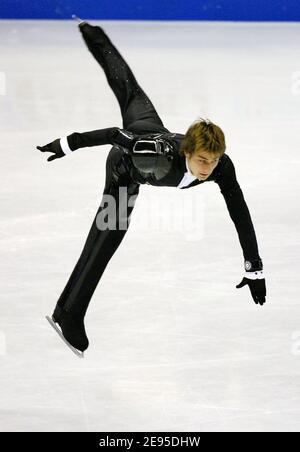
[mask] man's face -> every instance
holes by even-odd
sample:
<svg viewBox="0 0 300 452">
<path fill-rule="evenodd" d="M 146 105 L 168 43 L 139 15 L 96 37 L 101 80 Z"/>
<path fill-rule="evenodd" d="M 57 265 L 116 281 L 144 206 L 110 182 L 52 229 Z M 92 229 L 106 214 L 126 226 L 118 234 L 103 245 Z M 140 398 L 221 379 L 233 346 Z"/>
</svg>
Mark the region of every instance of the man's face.
<svg viewBox="0 0 300 452">
<path fill-rule="evenodd" d="M 200 180 L 206 180 L 210 175 L 218 164 L 219 160 L 221 156 L 220 154 L 215 154 L 202 150 L 200 150 L 191 155 L 185 153 L 187 160 L 188 166 L 192 174 Z"/>
</svg>

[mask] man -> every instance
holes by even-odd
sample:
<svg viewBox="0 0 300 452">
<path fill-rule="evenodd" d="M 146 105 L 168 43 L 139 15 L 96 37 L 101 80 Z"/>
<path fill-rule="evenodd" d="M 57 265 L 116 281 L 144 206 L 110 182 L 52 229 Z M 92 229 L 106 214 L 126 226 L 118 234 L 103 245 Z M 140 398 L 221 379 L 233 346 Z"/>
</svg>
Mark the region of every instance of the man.
<svg viewBox="0 0 300 452">
<path fill-rule="evenodd" d="M 106 178 L 103 198 L 92 225 L 80 257 L 58 301 L 50 322 L 73 351 L 81 356 L 89 344 L 84 325 L 84 317 L 94 291 L 109 261 L 120 244 L 126 232 L 137 195 L 141 184 L 176 187 L 180 189 L 185 189 L 210 181 L 217 183 L 225 200 L 230 215 L 235 225 L 243 252 L 246 273 L 237 288 L 248 285 L 255 303 L 262 305 L 265 301 L 266 291 L 262 260 L 259 255 L 256 237 L 251 218 L 241 190 L 236 178 L 234 166 L 230 158 L 225 152 L 225 140 L 222 129 L 210 121 L 201 119 L 192 124 L 185 135 L 169 132 L 164 126 L 154 107 L 137 82 L 131 70 L 118 51 L 101 28 L 81 21 L 79 27 L 88 48 L 103 69 L 108 81 L 119 103 L 123 121 L 123 130 L 115 127 L 82 133 L 74 133 L 37 148 L 42 152 L 53 153 L 47 160 L 52 161 L 83 147 L 113 144 L 106 161 Z M 114 213 L 107 209 L 106 202 L 111 197 L 115 202 Z M 124 209 L 125 196 L 129 201 Z"/>
</svg>

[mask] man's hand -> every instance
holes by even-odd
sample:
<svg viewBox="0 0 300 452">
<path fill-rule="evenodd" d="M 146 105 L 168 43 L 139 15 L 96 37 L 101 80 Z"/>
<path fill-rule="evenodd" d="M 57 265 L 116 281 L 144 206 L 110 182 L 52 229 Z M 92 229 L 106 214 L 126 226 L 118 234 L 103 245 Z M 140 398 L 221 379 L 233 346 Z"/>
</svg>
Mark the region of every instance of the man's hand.
<svg viewBox="0 0 300 452">
<path fill-rule="evenodd" d="M 57 139 L 52 142 L 47 144 L 48 145 L 41 146 L 37 146 L 37 149 L 41 151 L 42 152 L 50 152 L 54 154 L 48 157 L 47 161 L 51 161 L 61 157 L 65 156 L 65 154 L 62 149 L 60 143 L 60 139 Z"/>
<path fill-rule="evenodd" d="M 246 285 L 248 285 L 251 292 L 252 297 L 255 303 L 258 304 L 262 305 L 265 303 L 266 291 L 265 279 L 250 279 L 246 277 L 244 277 L 241 282 L 241 283 L 236 286 L 236 288 L 240 288 Z"/>
</svg>

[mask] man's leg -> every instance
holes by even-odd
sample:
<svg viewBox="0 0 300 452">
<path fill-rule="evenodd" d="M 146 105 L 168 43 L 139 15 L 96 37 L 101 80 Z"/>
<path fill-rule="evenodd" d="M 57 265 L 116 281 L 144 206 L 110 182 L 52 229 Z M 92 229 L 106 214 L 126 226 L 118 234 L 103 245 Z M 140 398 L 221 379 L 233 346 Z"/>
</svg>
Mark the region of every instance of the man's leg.
<svg viewBox="0 0 300 452">
<path fill-rule="evenodd" d="M 83 320 L 90 301 L 100 279 L 109 261 L 124 238 L 139 189 L 139 184 L 135 183 L 129 178 L 123 151 L 117 147 L 113 147 L 108 156 L 106 166 L 106 182 L 102 201 L 95 217 L 80 257 L 70 277 L 68 282 L 59 299 L 53 315 L 55 321 L 59 323 L 66 339 L 76 348 L 83 350 L 87 348 L 88 342 L 84 329 Z M 106 204 L 110 201 L 114 201 L 115 209 L 110 210 Z M 104 225 L 111 221 L 108 227 Z M 110 195 L 108 200 L 107 195 Z"/>
<path fill-rule="evenodd" d="M 147 96 L 137 82 L 130 68 L 119 52 L 102 29 L 98 26 L 92 26 L 87 23 L 83 23 L 79 27 L 88 48 L 104 71 L 108 82 L 116 97 L 119 103 L 123 120 L 123 127 L 126 129 L 131 124 L 142 119 L 163 128 L 163 124 L 153 105 Z"/>
</svg>

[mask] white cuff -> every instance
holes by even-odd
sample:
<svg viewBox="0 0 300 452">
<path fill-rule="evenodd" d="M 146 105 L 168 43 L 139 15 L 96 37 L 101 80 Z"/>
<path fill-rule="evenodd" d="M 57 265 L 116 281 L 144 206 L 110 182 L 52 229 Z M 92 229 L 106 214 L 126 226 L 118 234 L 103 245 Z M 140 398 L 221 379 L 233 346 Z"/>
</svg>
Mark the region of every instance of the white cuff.
<svg viewBox="0 0 300 452">
<path fill-rule="evenodd" d="M 263 270 L 259 271 L 249 272 L 245 272 L 245 276 L 246 278 L 254 280 L 255 279 L 264 279 L 264 277 Z"/>
<path fill-rule="evenodd" d="M 60 144 L 61 148 L 65 155 L 70 154 L 73 152 L 69 147 L 68 140 L 67 142 L 67 137 L 64 137 L 60 139 Z"/>
</svg>

